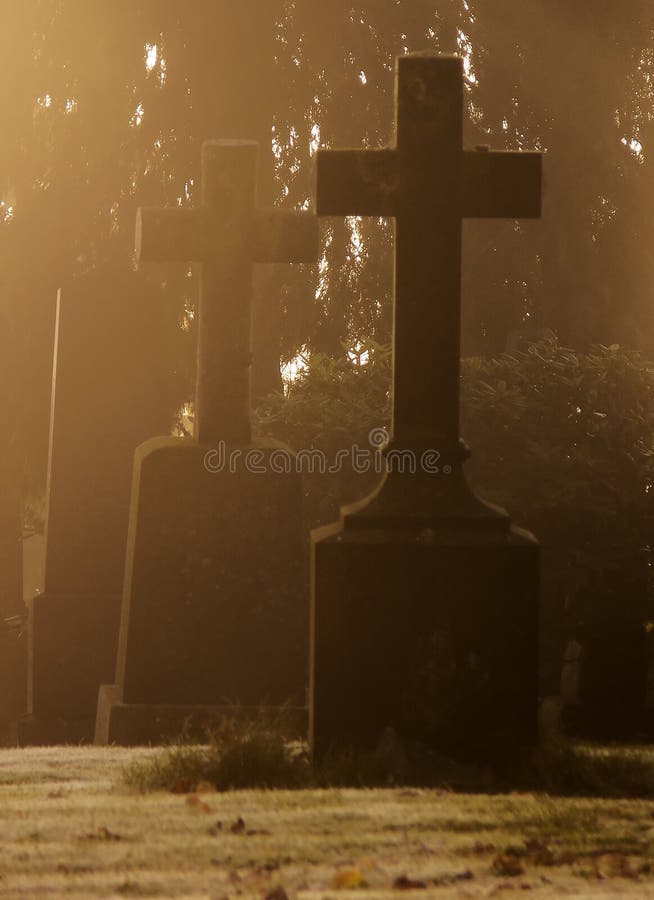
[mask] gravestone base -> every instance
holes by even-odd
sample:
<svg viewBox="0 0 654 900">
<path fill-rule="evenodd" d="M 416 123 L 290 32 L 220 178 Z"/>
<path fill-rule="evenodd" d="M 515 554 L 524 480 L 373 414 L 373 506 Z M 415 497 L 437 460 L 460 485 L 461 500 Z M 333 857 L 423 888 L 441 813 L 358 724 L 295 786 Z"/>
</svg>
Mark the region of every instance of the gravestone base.
<svg viewBox="0 0 654 900">
<path fill-rule="evenodd" d="M 272 722 L 281 721 L 290 738 L 306 740 L 308 732 L 308 710 L 304 708 L 278 707 L 201 706 L 197 705 L 125 704 L 120 701 L 120 689 L 116 686 L 103 686 L 99 693 L 95 740 L 97 745 L 142 746 L 165 744 L 184 735 L 185 739 L 206 740 L 207 733 L 216 728 L 225 720 L 237 721 Z"/>
<path fill-rule="evenodd" d="M 20 745 L 55 745 L 63 743 L 93 742 L 98 692 L 101 685 L 114 678 L 120 619 L 120 596 L 113 595 L 93 596 L 40 594 L 29 605 L 28 686 L 28 715 L 19 724 Z"/>
<path fill-rule="evenodd" d="M 292 462 L 291 452 L 279 445 L 262 444 L 219 451 L 228 455 L 222 468 L 217 448 L 206 447 L 189 440 L 159 438 L 140 446 L 136 455 L 121 628 L 116 676 L 102 693 L 96 740 L 130 740 L 126 723 L 132 723 L 136 743 L 158 730 L 157 717 L 183 723 L 187 711 L 210 708 L 306 706 L 308 655 L 307 549 L 302 529 L 302 480 L 296 472 L 282 473 L 281 461 Z"/>
<path fill-rule="evenodd" d="M 535 743 L 538 736 L 538 631 L 539 547 L 532 535 L 510 526 L 507 518 L 489 507 L 472 519 L 450 517 L 419 520 L 402 514 L 374 516 L 364 503 L 340 524 L 313 533 L 312 637 L 310 730 L 313 753 L 319 758 L 337 749 L 373 750 L 388 727 L 403 741 L 457 758 L 486 759 L 493 753 Z M 376 499 L 378 510 L 387 501 Z"/>
</svg>

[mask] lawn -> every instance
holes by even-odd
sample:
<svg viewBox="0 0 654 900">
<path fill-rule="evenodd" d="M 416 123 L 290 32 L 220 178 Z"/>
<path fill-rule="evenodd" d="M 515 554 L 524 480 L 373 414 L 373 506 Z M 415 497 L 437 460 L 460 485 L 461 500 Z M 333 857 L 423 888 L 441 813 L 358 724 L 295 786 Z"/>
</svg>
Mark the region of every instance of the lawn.
<svg viewBox="0 0 654 900">
<path fill-rule="evenodd" d="M 362 898 L 409 893 L 424 897 L 514 897 L 517 891 L 535 897 L 654 897 L 654 800 L 556 798 L 536 793 L 481 795 L 431 789 L 256 791 L 218 793 L 202 784 L 192 794 L 159 792 L 142 794 L 126 786 L 123 777 L 126 765 L 146 761 L 155 751 L 73 747 L 0 751 L 0 898 L 70 897 L 271 897 Z"/>
</svg>

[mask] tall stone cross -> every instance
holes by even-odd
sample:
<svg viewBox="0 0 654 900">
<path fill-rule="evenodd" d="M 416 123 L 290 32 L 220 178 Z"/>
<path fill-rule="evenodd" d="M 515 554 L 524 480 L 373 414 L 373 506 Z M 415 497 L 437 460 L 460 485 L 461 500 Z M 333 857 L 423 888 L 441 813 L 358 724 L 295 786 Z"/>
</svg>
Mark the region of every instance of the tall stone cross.
<svg viewBox="0 0 654 900">
<path fill-rule="evenodd" d="M 319 151 L 317 207 L 318 215 L 394 217 L 396 221 L 395 302 L 395 361 L 393 423 L 394 445 L 404 450 L 437 449 L 448 463 L 457 457 L 459 440 L 460 315 L 462 236 L 463 217 L 539 217 L 541 206 L 541 153 L 463 151 L 463 61 L 459 58 L 426 53 L 399 57 L 396 85 L 397 125 L 396 145 L 389 149 Z"/>
<path fill-rule="evenodd" d="M 256 208 L 256 182 L 258 145 L 255 141 L 206 141 L 202 146 L 201 183 L 201 206 L 196 209 L 140 209 L 137 218 L 136 251 L 139 261 L 162 262 L 198 262 L 202 264 L 199 317 L 195 434 L 201 444 L 220 442 L 247 445 L 251 440 L 250 406 L 252 268 L 255 263 L 312 262 L 317 260 L 319 252 L 319 229 L 317 219 L 312 214 Z"/>
<path fill-rule="evenodd" d="M 462 471 L 467 452 L 459 437 L 460 321 L 462 221 L 465 217 L 538 217 L 541 205 L 541 154 L 463 150 L 463 61 L 458 58 L 416 53 L 397 60 L 397 140 L 391 149 L 327 151 L 318 154 L 318 214 L 384 216 L 396 219 L 393 441 L 388 453 L 389 472 L 373 496 L 343 511 L 341 522 L 313 533 L 310 737 L 313 750 L 319 756 L 340 745 L 370 751 L 389 727 L 405 740 L 431 747 L 440 753 L 487 758 L 491 748 L 534 741 L 537 732 L 539 548 L 534 537 L 512 526 L 508 514 L 483 502 L 469 489 Z M 409 473 L 391 465 L 391 453 L 413 463 Z M 442 457 L 435 472 L 435 451 Z"/>
</svg>

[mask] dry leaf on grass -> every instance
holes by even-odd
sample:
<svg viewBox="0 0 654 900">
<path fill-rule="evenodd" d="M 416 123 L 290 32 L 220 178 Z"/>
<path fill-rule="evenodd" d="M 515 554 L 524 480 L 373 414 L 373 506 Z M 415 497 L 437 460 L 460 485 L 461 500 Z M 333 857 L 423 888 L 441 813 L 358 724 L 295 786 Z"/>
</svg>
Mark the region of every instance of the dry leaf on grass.
<svg viewBox="0 0 654 900">
<path fill-rule="evenodd" d="M 414 880 L 405 875 L 403 875 L 395 879 L 393 886 L 395 890 L 407 891 L 414 890 L 425 890 L 427 886 L 426 882 L 419 880 Z"/>
<path fill-rule="evenodd" d="M 630 879 L 635 879 L 638 877 L 631 865 L 628 857 L 621 853 L 607 853 L 598 857 L 595 864 L 596 873 L 598 878 L 603 879 L 623 878 Z"/>
<path fill-rule="evenodd" d="M 535 839 L 525 841 L 525 847 L 527 856 L 534 865 L 548 867 L 556 865 L 556 860 L 553 852 L 545 842 Z"/>
<path fill-rule="evenodd" d="M 485 844 L 481 841 L 477 841 L 471 849 L 472 854 L 480 856 L 483 855 L 491 855 L 497 853 L 497 847 L 491 843 Z"/>
<path fill-rule="evenodd" d="M 186 802 L 187 805 L 195 809 L 199 812 L 203 814 L 208 814 L 212 811 L 210 806 L 200 798 L 196 793 L 187 797 Z"/>
<path fill-rule="evenodd" d="M 433 887 L 449 887 L 457 884 L 474 880 L 474 875 L 472 871 L 466 869 L 466 871 L 452 875 L 448 874 L 440 876 L 432 880 L 431 883 Z"/>
<path fill-rule="evenodd" d="M 494 874 L 500 877 L 505 877 L 516 878 L 526 874 L 519 858 L 512 854 L 504 854 L 495 858 L 492 866 Z"/>
<path fill-rule="evenodd" d="M 266 896 L 264 900 L 289 900 L 287 893 L 283 887 L 280 886 L 269 892 Z"/>
<path fill-rule="evenodd" d="M 262 829 L 247 829 L 245 821 L 240 816 L 232 825 L 230 828 L 230 833 L 234 835 L 240 835 L 249 837 L 256 836 L 269 836 L 272 832 Z"/>
<path fill-rule="evenodd" d="M 178 778 L 171 789 L 171 794 L 181 795 L 193 793 L 193 783 L 189 779 L 183 778 Z"/>
<path fill-rule="evenodd" d="M 332 888 L 342 890 L 349 890 L 368 887 L 367 883 L 360 870 L 355 867 L 348 867 L 337 870 L 332 879 Z"/>
<path fill-rule="evenodd" d="M 78 840 L 116 841 L 120 841 L 125 839 L 120 835 L 112 832 L 105 826 L 98 826 L 95 832 L 83 834 L 78 836 Z"/>
</svg>

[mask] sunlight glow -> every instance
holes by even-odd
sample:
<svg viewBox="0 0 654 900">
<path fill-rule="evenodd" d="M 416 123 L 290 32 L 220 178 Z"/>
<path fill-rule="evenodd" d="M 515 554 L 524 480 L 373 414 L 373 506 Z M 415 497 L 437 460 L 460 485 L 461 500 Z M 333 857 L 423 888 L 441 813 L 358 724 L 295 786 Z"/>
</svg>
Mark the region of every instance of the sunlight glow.
<svg viewBox="0 0 654 900">
<path fill-rule="evenodd" d="M 152 72 L 157 64 L 159 52 L 157 44 L 145 44 L 145 66 L 148 72 Z"/>
<path fill-rule="evenodd" d="M 350 245 L 353 258 L 357 264 L 361 263 L 364 251 L 364 240 L 362 232 L 362 217 L 347 217 L 347 224 L 351 234 L 350 239 Z"/>
<path fill-rule="evenodd" d="M 621 143 L 630 150 L 633 155 L 637 157 L 640 161 L 644 161 L 643 147 L 642 143 L 638 139 L 634 138 L 630 140 L 623 136 Z"/>
<path fill-rule="evenodd" d="M 360 366 L 365 366 L 369 364 L 370 360 L 370 351 L 364 348 L 364 345 L 359 342 L 352 348 L 348 352 L 348 358 L 353 365 Z"/>
<path fill-rule="evenodd" d="M 144 106 L 142 102 L 140 102 L 137 107 L 133 115 L 130 120 L 130 125 L 133 127 L 139 127 L 142 123 L 145 113 Z"/>
<path fill-rule="evenodd" d="M 319 124 L 314 123 L 311 128 L 310 154 L 311 158 L 315 156 L 320 146 L 321 134 L 321 130 Z"/>
<path fill-rule="evenodd" d="M 9 224 L 13 220 L 15 215 L 15 211 L 14 206 L 7 203 L 3 201 L 4 202 L 0 202 L 0 223 L 5 224 Z"/>
<path fill-rule="evenodd" d="M 460 28 L 457 35 L 457 44 L 464 60 L 464 75 L 469 86 L 477 84 L 477 78 L 474 72 L 472 62 L 473 48 L 471 40 Z"/>
<path fill-rule="evenodd" d="M 305 372 L 309 369 L 310 357 L 307 347 L 303 347 L 298 355 L 294 359 L 282 366 L 281 371 L 285 392 L 288 392 L 288 388 Z"/>
</svg>

